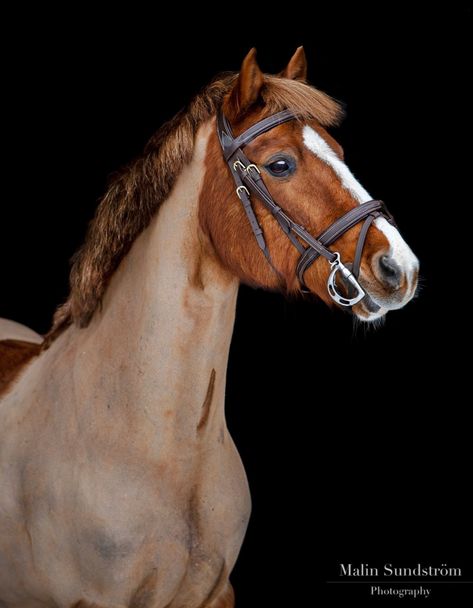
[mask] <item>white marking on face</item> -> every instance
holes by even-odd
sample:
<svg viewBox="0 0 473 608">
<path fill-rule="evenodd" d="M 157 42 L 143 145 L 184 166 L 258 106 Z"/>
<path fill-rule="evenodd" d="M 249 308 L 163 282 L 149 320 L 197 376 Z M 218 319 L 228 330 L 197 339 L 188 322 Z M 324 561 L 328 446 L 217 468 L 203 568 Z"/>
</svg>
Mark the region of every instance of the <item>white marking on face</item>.
<svg viewBox="0 0 473 608">
<path fill-rule="evenodd" d="M 331 168 L 339 178 L 343 187 L 361 204 L 373 199 L 357 180 L 348 167 L 337 155 L 324 138 L 319 135 L 312 127 L 306 124 L 303 128 L 303 140 L 306 147 L 310 150 L 321 160 Z M 393 307 L 399 308 L 409 301 L 414 294 L 413 284 L 414 276 L 418 270 L 419 264 L 418 260 L 397 229 L 384 218 L 377 218 L 374 223 L 379 230 L 384 234 L 388 241 L 390 246 L 389 254 L 407 275 L 409 287 L 406 293 L 405 301 Z"/>
<path fill-rule="evenodd" d="M 370 195 L 356 179 L 348 167 L 336 154 L 326 141 L 313 129 L 307 125 L 303 129 L 303 140 L 305 145 L 321 160 L 332 168 L 341 181 L 344 188 L 349 191 L 352 196 L 360 203 L 366 202 L 373 199 Z"/>
</svg>

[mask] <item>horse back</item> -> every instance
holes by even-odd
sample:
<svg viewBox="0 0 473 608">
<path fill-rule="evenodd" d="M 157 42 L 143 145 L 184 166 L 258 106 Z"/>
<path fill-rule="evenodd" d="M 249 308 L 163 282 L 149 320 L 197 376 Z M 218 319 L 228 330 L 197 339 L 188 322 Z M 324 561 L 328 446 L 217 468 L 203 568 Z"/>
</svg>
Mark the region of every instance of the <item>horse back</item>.
<svg viewBox="0 0 473 608">
<path fill-rule="evenodd" d="M 27 327 L 6 319 L 0 319 L 0 395 L 5 392 L 10 385 L 30 360 L 37 356 L 40 352 L 42 339 L 40 335 Z"/>
</svg>

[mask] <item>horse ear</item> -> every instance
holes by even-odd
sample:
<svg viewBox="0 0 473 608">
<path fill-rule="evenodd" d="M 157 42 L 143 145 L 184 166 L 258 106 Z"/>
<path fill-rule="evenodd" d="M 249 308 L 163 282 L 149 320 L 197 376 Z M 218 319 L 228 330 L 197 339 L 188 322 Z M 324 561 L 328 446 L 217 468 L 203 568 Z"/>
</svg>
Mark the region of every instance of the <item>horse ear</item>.
<svg viewBox="0 0 473 608">
<path fill-rule="evenodd" d="M 264 76 L 259 67 L 256 60 L 256 49 L 252 48 L 246 56 L 243 61 L 237 81 L 227 101 L 225 109 L 225 113 L 234 117 L 241 115 L 251 107 L 259 98 L 262 87 L 264 83 Z"/>
<path fill-rule="evenodd" d="M 304 81 L 307 80 L 307 62 L 306 57 L 303 46 L 299 46 L 296 50 L 294 54 L 290 60 L 286 68 L 281 72 L 280 76 L 286 78 L 293 80 L 300 80 Z"/>
</svg>

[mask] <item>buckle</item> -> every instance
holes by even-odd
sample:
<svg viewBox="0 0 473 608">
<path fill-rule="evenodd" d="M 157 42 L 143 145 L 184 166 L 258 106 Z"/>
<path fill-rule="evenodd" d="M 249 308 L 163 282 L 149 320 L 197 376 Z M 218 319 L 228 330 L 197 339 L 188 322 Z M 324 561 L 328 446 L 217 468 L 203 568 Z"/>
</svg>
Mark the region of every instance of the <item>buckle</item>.
<svg viewBox="0 0 473 608">
<path fill-rule="evenodd" d="M 236 188 L 236 193 L 239 199 L 242 200 L 242 197 L 241 192 L 244 191 L 249 199 L 250 195 L 250 193 L 248 189 L 243 185 L 241 185 Z"/>
</svg>

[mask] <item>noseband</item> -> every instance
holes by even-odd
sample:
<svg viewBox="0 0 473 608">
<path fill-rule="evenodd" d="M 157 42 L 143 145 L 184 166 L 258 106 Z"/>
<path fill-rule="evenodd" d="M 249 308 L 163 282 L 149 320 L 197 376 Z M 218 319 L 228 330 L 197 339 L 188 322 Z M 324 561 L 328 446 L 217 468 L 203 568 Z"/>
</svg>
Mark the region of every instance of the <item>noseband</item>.
<svg viewBox="0 0 473 608">
<path fill-rule="evenodd" d="M 274 200 L 265 185 L 259 168 L 247 158 L 242 149 L 257 137 L 278 126 L 296 118 L 290 110 L 284 110 L 254 124 L 238 136 L 234 137 L 229 121 L 221 111 L 217 117 L 217 130 L 224 157 L 228 165 L 236 185 L 236 193 L 242 204 L 257 242 L 272 269 L 281 277 L 280 273 L 274 266 L 262 231 L 251 203 L 251 194 L 256 195 L 271 213 L 281 228 L 300 253 L 296 271 L 303 292 L 309 292 L 304 281 L 304 274 L 313 263 L 321 256 L 325 257 L 331 265 L 331 271 L 327 283 L 327 290 L 334 301 L 343 306 L 353 306 L 362 300 L 366 295 L 358 280 L 363 249 L 370 226 L 377 217 L 383 217 L 394 225 L 393 218 L 382 201 L 372 200 L 352 209 L 338 219 L 317 237 L 313 237 L 306 229 L 291 219 Z M 359 236 L 351 269 L 341 261 L 339 253 L 327 248 L 346 232 L 364 220 Z M 352 297 L 346 297 L 338 292 L 336 284 L 336 273 L 341 274 L 345 282 L 349 284 Z"/>
</svg>

